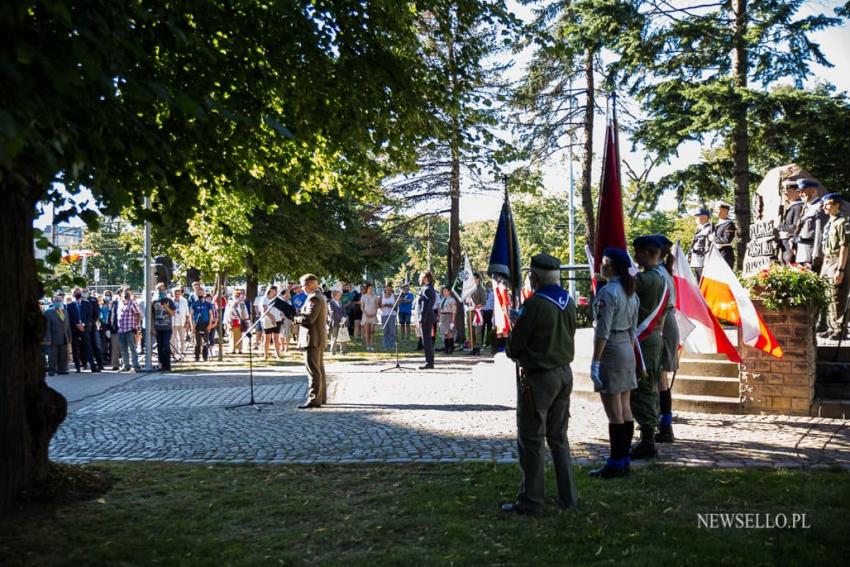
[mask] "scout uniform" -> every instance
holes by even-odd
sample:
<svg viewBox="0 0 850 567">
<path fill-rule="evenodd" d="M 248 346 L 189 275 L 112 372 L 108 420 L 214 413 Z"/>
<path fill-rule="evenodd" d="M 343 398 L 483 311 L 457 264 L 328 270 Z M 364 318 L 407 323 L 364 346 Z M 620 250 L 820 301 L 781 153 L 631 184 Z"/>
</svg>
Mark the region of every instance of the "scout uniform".
<svg viewBox="0 0 850 567">
<path fill-rule="evenodd" d="M 680 338 L 679 329 L 675 316 L 676 304 L 676 293 L 675 282 L 672 274 L 668 269 L 666 263 L 658 264 L 659 271 L 666 281 L 669 295 L 665 311 L 664 325 L 662 329 L 663 348 L 662 352 L 661 367 L 661 372 L 675 372 L 678 368 L 679 359 L 678 352 Z M 671 391 L 669 387 L 664 391 L 659 388 L 659 408 L 660 412 L 659 431 L 654 438 L 656 442 L 671 443 L 674 439 L 672 428 L 672 402 Z M 658 234 L 654 236 L 663 244 L 662 259 L 671 253 L 672 242 L 666 236 Z"/>
<path fill-rule="evenodd" d="M 655 456 L 654 434 L 659 422 L 658 394 L 663 346 L 662 332 L 668 291 L 665 278 L 659 265 L 645 267 L 636 277 L 636 294 L 639 300 L 638 327 L 638 335 L 643 362 L 643 371 L 639 371 L 638 386 L 631 398 L 632 413 L 641 430 L 641 441 L 632 451 L 631 458 L 643 458 Z M 654 236 L 641 236 L 634 240 L 633 245 L 636 249 L 641 248 L 660 250 L 663 246 Z"/>
<path fill-rule="evenodd" d="M 595 390 L 602 394 L 613 395 L 631 391 L 637 387 L 634 343 L 637 323 L 639 304 L 637 294 L 627 295 L 619 276 L 610 276 L 596 294 L 592 305 L 594 318 L 594 341 L 605 340 L 605 345 L 598 362 L 598 378 L 601 385 L 595 381 Z M 590 475 L 599 478 L 613 478 L 627 475 L 629 469 L 628 456 L 633 434 L 634 422 L 630 420 L 622 423 L 609 423 L 610 456 L 602 468 L 591 471 Z M 602 254 L 621 269 L 631 267 L 631 262 L 625 250 L 607 247 Z M 594 362 L 591 369 L 593 379 Z"/>
<path fill-rule="evenodd" d="M 300 407 L 305 408 L 309 407 L 317 408 L 326 403 L 326 380 L 323 362 L 323 356 L 326 346 L 328 329 L 326 322 L 328 314 L 328 308 L 327 301 L 319 286 L 309 294 L 301 309 L 296 322 L 307 330 L 307 337 L 305 353 L 305 365 L 309 380 L 307 399 Z M 308 274 L 301 277 L 302 288 L 310 279 L 317 279 L 315 275 Z"/>
<path fill-rule="evenodd" d="M 827 320 L 828 330 L 820 335 L 828 338 L 837 339 L 843 336 L 845 330 L 843 325 L 845 322 L 843 317 L 850 285 L 845 271 L 848 263 L 846 259 L 842 265 L 840 259 L 842 248 L 850 247 L 850 222 L 839 213 L 835 216 L 830 216 L 825 228 L 822 249 L 824 257 L 821 274 L 828 282 L 830 286 L 830 293 Z M 840 195 L 834 193 L 823 196 L 823 202 L 834 201 L 842 202 Z M 837 285 L 833 283 L 834 276 L 840 272 L 845 274 L 842 282 Z"/>
<path fill-rule="evenodd" d="M 694 271 L 698 281 L 701 277 L 703 268 L 705 261 L 705 257 L 709 249 L 710 243 L 710 237 L 714 230 L 714 228 L 711 222 L 707 222 L 698 227 L 694 235 L 691 246 L 690 257 L 690 264 Z M 710 212 L 706 209 L 699 209 L 694 216 L 700 216 L 702 215 L 709 216 Z"/>
<path fill-rule="evenodd" d="M 471 293 L 467 301 L 471 303 L 470 312 L 471 316 L 470 327 L 472 331 L 472 349 L 470 354 L 474 355 L 478 355 L 483 344 L 484 336 L 483 330 L 484 326 L 483 313 L 481 309 L 487 302 L 487 293 L 484 287 L 480 284 L 480 280 L 476 287 L 475 291 Z"/>
<path fill-rule="evenodd" d="M 733 220 L 728 219 L 720 220 L 715 224 L 713 233 L 711 235 L 711 242 L 718 248 L 721 255 L 730 267 L 734 269 L 735 261 L 735 257 L 734 240 L 736 236 L 736 228 Z M 722 202 L 719 206 L 728 210 L 731 206 Z"/>
<path fill-rule="evenodd" d="M 820 271 L 823 255 L 822 244 L 825 225 L 829 217 L 822 209 L 822 198 L 817 198 L 805 204 L 795 230 L 796 255 L 795 257 L 796 263 L 806 265 L 816 272 Z M 817 186 L 816 182 L 800 179 L 798 185 L 801 190 Z"/>
<path fill-rule="evenodd" d="M 779 228 L 780 252 L 780 262 L 786 266 L 795 262 L 795 254 L 794 249 L 796 229 L 803 212 L 804 204 L 800 198 L 787 204 Z M 797 187 L 798 185 L 796 181 L 787 180 L 783 185 Z"/>
<path fill-rule="evenodd" d="M 450 354 L 454 351 L 455 322 L 458 306 L 455 298 L 450 295 L 439 299 L 439 326 L 444 342 L 444 349 L 445 354 Z"/>
<path fill-rule="evenodd" d="M 503 505 L 504 512 L 539 513 L 544 504 L 544 439 L 551 453 L 559 496 L 559 506 L 563 508 L 574 506 L 577 501 L 567 434 L 570 399 L 573 381 L 570 365 L 574 357 L 574 338 L 576 327 L 576 308 L 574 300 L 558 284 L 538 286 L 533 295 L 524 303 L 507 344 L 507 353 L 521 368 L 522 375 L 518 381 L 517 421 L 519 462 L 522 473 L 520 488 L 515 502 Z M 538 254 L 532 258 L 531 269 L 544 281 L 559 280 L 560 260 L 547 254 Z"/>
</svg>

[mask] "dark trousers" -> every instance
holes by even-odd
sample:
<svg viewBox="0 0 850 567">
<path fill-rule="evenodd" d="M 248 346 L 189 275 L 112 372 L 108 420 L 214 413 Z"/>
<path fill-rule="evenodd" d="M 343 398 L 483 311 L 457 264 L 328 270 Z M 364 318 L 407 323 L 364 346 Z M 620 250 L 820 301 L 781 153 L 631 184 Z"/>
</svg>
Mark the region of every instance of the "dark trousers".
<svg viewBox="0 0 850 567">
<path fill-rule="evenodd" d="M 483 336 L 482 345 L 478 346 L 483 346 L 490 343 L 489 337 L 492 330 L 493 314 L 493 310 L 482 310 L 482 319 L 483 323 L 482 328 Z M 492 344 L 488 345 L 492 347 Z"/>
<path fill-rule="evenodd" d="M 434 326 L 430 324 L 420 324 L 421 335 L 426 362 L 427 365 L 432 366 L 434 365 L 434 337 L 432 333 Z"/>
<path fill-rule="evenodd" d="M 735 270 L 735 253 L 733 247 L 729 246 L 730 247 L 725 247 L 719 248 L 719 252 L 731 269 Z"/>
<path fill-rule="evenodd" d="M 209 336 L 205 324 L 199 324 L 195 326 L 194 340 L 195 338 L 194 352 L 195 360 L 198 360 L 202 352 L 203 358 L 206 362 L 208 358 L 209 347 L 208 342 Z"/>
<path fill-rule="evenodd" d="M 305 350 L 305 364 L 309 382 L 308 401 L 312 405 L 317 407 L 327 403 L 327 389 L 325 373 L 323 362 L 324 347 L 307 347 Z"/>
<path fill-rule="evenodd" d="M 98 346 L 99 342 L 99 337 L 95 336 L 99 333 L 99 330 L 93 328 L 93 329 L 87 331 L 89 335 L 89 342 L 92 353 L 92 357 L 96 362 L 99 368 L 103 368 L 103 358 L 100 347 Z"/>
<path fill-rule="evenodd" d="M 171 369 L 171 343 L 172 329 L 168 329 L 166 330 L 156 330 L 157 350 L 160 368 L 161 370 L 170 371 Z"/>
<path fill-rule="evenodd" d="M 91 334 L 86 331 L 81 332 L 72 328 L 72 356 L 76 370 L 80 370 L 83 362 L 86 362 L 93 371 L 97 366 L 94 360 L 91 345 Z"/>
<path fill-rule="evenodd" d="M 48 372 L 64 374 L 68 372 L 68 362 L 67 343 L 59 345 L 53 345 L 47 348 Z"/>
<path fill-rule="evenodd" d="M 559 495 L 559 504 L 563 507 L 575 506 L 577 502 L 576 486 L 573 478 L 571 458 L 567 434 L 571 393 L 573 384 L 572 372 L 569 366 L 549 370 L 529 372 L 527 378 L 532 392 L 533 414 L 523 399 L 518 382 L 517 420 L 519 461 L 522 476 L 517 497 L 518 505 L 530 511 L 538 512 L 545 506 L 544 473 L 545 465 L 544 442 L 548 445 L 552 458 Z"/>
</svg>

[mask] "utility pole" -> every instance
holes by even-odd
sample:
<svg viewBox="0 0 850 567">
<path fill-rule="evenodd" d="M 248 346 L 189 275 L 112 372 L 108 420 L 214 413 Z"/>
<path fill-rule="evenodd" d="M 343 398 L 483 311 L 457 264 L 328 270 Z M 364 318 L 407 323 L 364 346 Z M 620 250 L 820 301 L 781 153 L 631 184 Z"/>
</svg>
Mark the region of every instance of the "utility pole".
<svg viewBox="0 0 850 567">
<path fill-rule="evenodd" d="M 148 372 L 153 371 L 152 358 L 152 301 L 151 303 L 152 281 L 151 226 L 149 221 L 145 219 L 144 228 L 144 276 L 145 322 L 145 357 L 144 370 Z M 145 210 L 149 210 L 151 206 L 150 197 L 145 196 L 144 201 L 144 206 Z"/>
</svg>

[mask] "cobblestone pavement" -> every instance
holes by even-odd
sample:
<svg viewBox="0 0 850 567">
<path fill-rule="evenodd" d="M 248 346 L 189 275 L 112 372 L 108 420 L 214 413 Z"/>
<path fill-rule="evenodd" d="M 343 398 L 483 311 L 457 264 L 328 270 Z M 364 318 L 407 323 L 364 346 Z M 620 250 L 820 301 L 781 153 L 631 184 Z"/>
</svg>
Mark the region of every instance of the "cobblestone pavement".
<svg viewBox="0 0 850 567">
<path fill-rule="evenodd" d="M 439 360 L 436 371 L 378 372 L 393 365 L 368 362 L 330 365 L 330 403 L 321 410 L 296 410 L 296 406 L 306 393 L 306 377 L 300 367 L 263 368 L 255 371 L 257 401 L 275 402 L 259 411 L 249 407 L 227 410 L 223 406 L 248 402 L 248 375 L 245 369 L 217 369 L 207 372 L 145 375 L 74 405 L 51 445 L 51 458 L 69 463 L 102 460 L 150 460 L 196 462 L 322 463 L 516 461 L 514 372 L 508 361 L 479 361 L 468 356 Z M 740 467 L 850 467 L 850 429 L 843 420 L 803 417 L 718 415 L 679 412 L 675 426 L 677 443 L 661 446 L 658 461 L 693 466 Z M 599 400 L 573 396 L 569 436 L 577 463 L 599 462 L 607 453 L 607 424 Z"/>
</svg>

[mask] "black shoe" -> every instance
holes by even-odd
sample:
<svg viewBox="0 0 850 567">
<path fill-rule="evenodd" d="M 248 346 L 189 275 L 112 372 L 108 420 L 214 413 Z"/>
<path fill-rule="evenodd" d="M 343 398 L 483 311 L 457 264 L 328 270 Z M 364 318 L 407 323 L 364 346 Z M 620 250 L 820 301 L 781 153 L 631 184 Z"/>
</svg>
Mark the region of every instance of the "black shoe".
<svg viewBox="0 0 850 567">
<path fill-rule="evenodd" d="M 101 370 L 99 368 L 95 367 L 94 366 L 91 370 L 91 373 L 100 373 Z"/>
<path fill-rule="evenodd" d="M 70 373 L 66 371 L 64 372 L 58 372 L 58 375 L 66 375 Z"/>
<path fill-rule="evenodd" d="M 588 474 L 592 477 L 606 479 L 624 477 L 628 475 L 629 471 L 624 467 L 614 467 L 607 461 L 601 468 L 593 470 Z"/>
<path fill-rule="evenodd" d="M 500 511 L 504 513 L 515 513 L 521 515 L 532 515 L 534 516 L 539 515 L 539 512 L 533 511 L 522 507 L 519 503 L 515 502 L 510 502 L 508 503 L 504 503 L 500 505 Z"/>
<path fill-rule="evenodd" d="M 321 407 L 321 405 L 320 404 L 316 404 L 312 401 L 308 401 L 301 404 L 301 405 L 297 406 L 297 409 L 317 409 Z"/>
<path fill-rule="evenodd" d="M 430 369 L 434 369 L 434 365 L 430 364 L 425 364 L 427 365 L 420 366 L 419 369 L 421 370 Z"/>
<path fill-rule="evenodd" d="M 822 331 L 817 333 L 818 337 L 827 339 L 831 338 L 832 334 L 832 332 L 827 330 L 826 331 Z"/>
<path fill-rule="evenodd" d="M 50 371 L 46 374 L 49 376 L 55 376 L 56 374 L 56 372 Z"/>
<path fill-rule="evenodd" d="M 658 432 L 655 435 L 654 439 L 656 443 L 673 443 L 675 439 L 674 437 L 673 430 L 671 425 L 661 425 Z"/>
<path fill-rule="evenodd" d="M 641 442 L 631 450 L 630 457 L 636 460 L 638 459 L 655 458 L 657 454 L 654 441 L 651 437 L 647 438 L 642 436 Z"/>
</svg>

